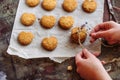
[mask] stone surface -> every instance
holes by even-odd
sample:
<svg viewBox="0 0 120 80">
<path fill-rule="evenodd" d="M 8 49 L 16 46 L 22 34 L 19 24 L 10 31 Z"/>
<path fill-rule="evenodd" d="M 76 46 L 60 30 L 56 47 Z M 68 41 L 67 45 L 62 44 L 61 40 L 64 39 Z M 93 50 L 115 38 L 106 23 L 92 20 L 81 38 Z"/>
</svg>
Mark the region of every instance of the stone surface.
<svg viewBox="0 0 120 80">
<path fill-rule="evenodd" d="M 69 59 L 64 62 L 60 64 L 56 63 L 52 61 L 47 58 L 39 59 L 34 59 L 26 60 L 15 56 L 11 56 L 6 53 L 7 48 L 8 46 L 11 33 L 16 13 L 19 0 L 0 0 L 0 36 L 0 80 L 6 78 L 6 80 L 82 80 L 76 72 L 76 68 L 74 58 Z M 108 63 L 105 66 L 106 69 L 110 67 L 111 67 L 111 71 L 109 71 L 110 76 L 114 79 L 112 80 L 120 80 L 120 59 L 119 61 L 120 55 L 120 47 L 118 46 L 111 48 L 106 47 L 102 46 L 102 53 L 100 57 L 98 57 L 102 60 L 104 60 Z M 108 10 L 106 5 L 105 4 L 104 21 L 108 21 L 109 19 Z M 73 66 L 73 70 L 71 71 L 67 71 L 67 66 L 68 66 L 71 65 Z M 116 0 L 114 1 L 118 1 L 120 0 Z M 117 60 L 115 59 L 113 58 L 117 58 Z"/>
<path fill-rule="evenodd" d="M 119 23 L 120 23 L 120 13 L 119 15 L 120 11 L 120 0 L 112 0 L 113 5 L 114 7 L 113 6 L 114 9 L 115 15 Z"/>
</svg>

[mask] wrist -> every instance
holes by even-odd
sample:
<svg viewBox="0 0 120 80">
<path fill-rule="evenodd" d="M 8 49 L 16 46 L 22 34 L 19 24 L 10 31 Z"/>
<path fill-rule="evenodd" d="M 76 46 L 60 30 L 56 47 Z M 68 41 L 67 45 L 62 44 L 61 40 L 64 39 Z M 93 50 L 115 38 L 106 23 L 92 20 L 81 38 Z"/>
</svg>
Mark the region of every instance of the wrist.
<svg viewBox="0 0 120 80">
<path fill-rule="evenodd" d="M 98 74 L 97 73 L 94 80 L 112 80 L 112 79 L 106 71 L 104 68 L 103 70 L 99 71 Z"/>
</svg>

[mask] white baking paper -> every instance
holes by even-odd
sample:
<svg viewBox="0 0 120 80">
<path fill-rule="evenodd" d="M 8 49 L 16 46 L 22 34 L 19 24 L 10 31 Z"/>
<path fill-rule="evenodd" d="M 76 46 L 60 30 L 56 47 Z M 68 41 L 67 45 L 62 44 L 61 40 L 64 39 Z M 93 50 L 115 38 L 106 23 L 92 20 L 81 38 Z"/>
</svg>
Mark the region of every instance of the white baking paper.
<svg viewBox="0 0 120 80">
<path fill-rule="evenodd" d="M 62 6 L 63 0 L 57 0 L 57 4 L 56 8 L 52 11 L 48 11 L 44 10 L 41 6 L 41 3 L 37 6 L 33 8 L 29 7 L 25 4 L 25 0 L 20 0 L 16 16 L 14 23 L 13 29 L 11 37 L 10 44 L 7 51 L 10 55 L 16 55 L 23 58 L 28 59 L 35 58 L 48 57 L 52 57 L 53 60 L 53 57 L 61 57 L 59 58 L 65 57 L 70 58 L 68 57 L 73 57 L 82 50 L 79 45 L 75 44 L 70 42 L 70 31 L 72 30 L 64 30 L 59 27 L 58 22 L 59 18 L 62 16 L 68 16 L 68 15 L 73 17 L 75 22 L 73 26 L 74 27 L 83 25 L 86 21 L 88 23 L 86 26 L 86 27 L 88 30 L 88 35 L 86 40 L 83 45 L 92 52 L 96 51 L 99 52 L 101 51 L 101 46 L 99 41 L 95 42 L 97 43 L 91 44 L 89 41 L 89 34 L 90 30 L 94 28 L 95 26 L 103 21 L 103 14 L 104 4 L 104 0 L 96 0 L 97 2 L 97 10 L 93 13 L 87 13 L 82 10 L 81 5 L 83 2 L 83 0 L 78 0 L 78 5 L 77 9 L 73 12 L 69 13 L 63 10 Z M 53 51 L 47 51 L 41 47 L 41 43 L 42 39 L 49 36 L 53 36 L 57 37 L 58 41 L 58 45 L 56 49 Z M 42 17 L 44 15 L 52 15 L 56 17 L 57 21 L 57 22 L 53 28 L 51 29 L 44 29 L 39 23 L 38 19 Z M 17 39 L 18 35 L 21 31 L 32 32 L 35 36 L 35 37 L 30 45 L 26 46 L 23 46 L 18 43 Z M 32 26 L 28 27 L 26 27 L 20 23 L 20 18 L 21 16 L 24 12 L 33 13 L 35 14 L 37 18 L 35 22 Z M 41 1 L 42 3 L 42 0 Z"/>
</svg>

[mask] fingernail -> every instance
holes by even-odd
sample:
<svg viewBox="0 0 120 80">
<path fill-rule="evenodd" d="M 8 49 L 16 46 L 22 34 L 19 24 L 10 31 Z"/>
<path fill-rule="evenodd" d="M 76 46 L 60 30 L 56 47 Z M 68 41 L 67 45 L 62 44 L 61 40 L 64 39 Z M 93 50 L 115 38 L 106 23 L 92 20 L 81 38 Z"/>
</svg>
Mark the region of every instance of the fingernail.
<svg viewBox="0 0 120 80">
<path fill-rule="evenodd" d="M 82 50 L 87 51 L 87 49 L 85 48 Z"/>
<path fill-rule="evenodd" d="M 95 33 L 90 34 L 94 37 L 95 35 L 96 37 L 96 33 Z"/>
</svg>

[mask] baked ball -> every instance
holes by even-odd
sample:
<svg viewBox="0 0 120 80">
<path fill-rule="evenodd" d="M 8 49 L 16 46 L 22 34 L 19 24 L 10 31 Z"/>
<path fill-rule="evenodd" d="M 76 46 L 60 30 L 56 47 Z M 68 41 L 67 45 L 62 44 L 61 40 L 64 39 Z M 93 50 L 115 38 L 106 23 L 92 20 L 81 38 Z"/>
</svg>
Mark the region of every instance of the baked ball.
<svg viewBox="0 0 120 80">
<path fill-rule="evenodd" d="M 23 31 L 19 33 L 18 38 L 18 42 L 22 45 L 27 45 L 31 43 L 34 37 L 33 33 L 29 32 L 25 32 Z"/>
<path fill-rule="evenodd" d="M 97 4 L 95 0 L 85 0 L 82 5 L 83 10 L 86 12 L 91 13 L 95 11 L 97 7 Z"/>
<path fill-rule="evenodd" d="M 50 51 L 54 50 L 57 46 L 58 42 L 57 38 L 52 36 L 53 37 L 45 38 L 42 40 L 42 47 L 47 50 Z"/>
<path fill-rule="evenodd" d="M 53 10 L 56 6 L 57 2 L 56 0 L 43 0 L 42 5 L 42 6 L 45 10 L 49 11 Z"/>
<path fill-rule="evenodd" d="M 35 22 L 36 18 L 34 14 L 32 13 L 23 13 L 21 17 L 21 23 L 26 26 L 34 25 L 32 24 Z"/>
<path fill-rule="evenodd" d="M 46 15 L 42 17 L 40 21 L 41 26 L 43 26 L 43 27 L 48 29 L 53 27 L 54 26 L 56 22 L 56 18 L 53 16 L 46 16 Z"/>
<path fill-rule="evenodd" d="M 40 2 L 40 0 L 26 0 L 26 4 L 31 7 L 33 7 L 37 6 Z"/>
<path fill-rule="evenodd" d="M 74 22 L 74 20 L 72 16 L 64 16 L 59 19 L 59 23 L 60 27 L 66 30 L 71 28 L 73 26 Z"/>
<path fill-rule="evenodd" d="M 72 42 L 79 44 L 79 38 L 81 43 L 83 43 L 85 40 L 87 36 L 87 32 L 85 28 L 76 27 L 72 29 L 71 32 L 71 38 Z"/>
<path fill-rule="evenodd" d="M 77 7 L 78 3 L 77 4 L 77 0 L 64 0 L 64 1 L 62 5 L 64 10 L 68 12 L 70 12 L 74 11 Z"/>
</svg>

